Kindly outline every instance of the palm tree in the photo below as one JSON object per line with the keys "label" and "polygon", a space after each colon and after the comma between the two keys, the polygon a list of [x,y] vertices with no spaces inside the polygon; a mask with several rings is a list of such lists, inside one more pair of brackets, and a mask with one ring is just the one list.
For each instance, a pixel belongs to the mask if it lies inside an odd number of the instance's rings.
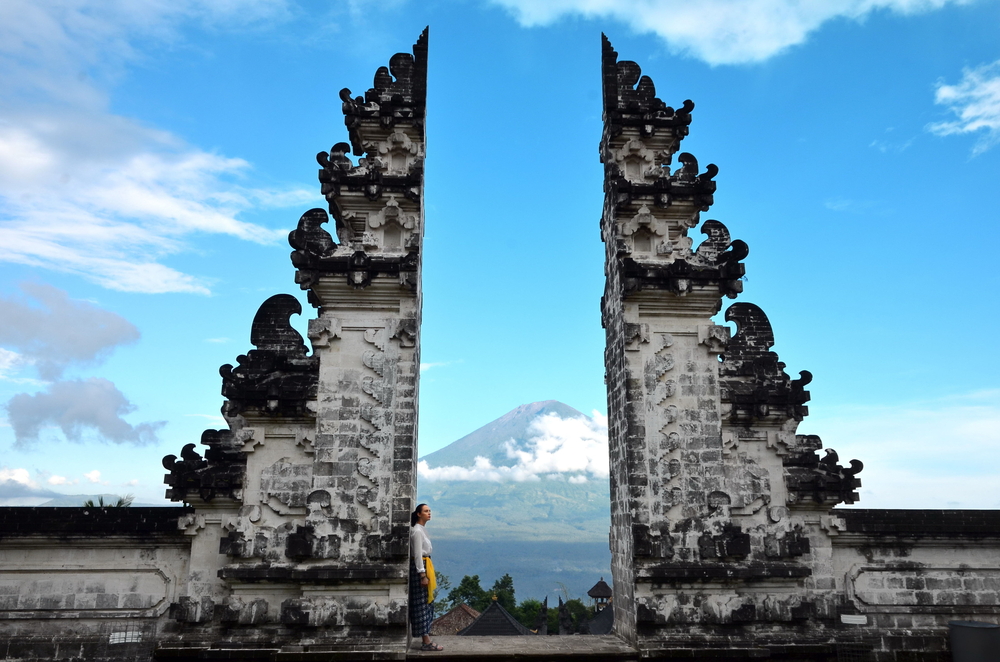
{"label": "palm tree", "polygon": [[98,501],[95,505],[94,499],[88,499],[81,505],[84,507],[96,508],[117,507],[127,507],[131,506],[135,496],[131,494],[125,494],[127,495],[117,497],[117,501],[105,503],[103,495],[98,497]]}

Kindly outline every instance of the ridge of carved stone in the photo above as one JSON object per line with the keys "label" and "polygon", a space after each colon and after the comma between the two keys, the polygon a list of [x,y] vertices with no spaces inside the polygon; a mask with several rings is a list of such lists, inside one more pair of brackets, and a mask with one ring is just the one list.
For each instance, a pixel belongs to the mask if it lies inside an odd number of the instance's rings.
{"label": "ridge of carved stone", "polygon": [[377,121],[384,127],[392,127],[398,122],[422,125],[425,114],[428,43],[429,28],[425,28],[412,48],[412,53],[398,52],[390,58],[388,66],[379,67],[374,76],[372,87],[367,90],[364,96],[353,97],[350,89],[345,87],[339,93],[342,103],[342,108],[355,156],[365,155],[364,141],[359,129],[363,122]]}
{"label": "ridge of carved stone", "polygon": [[290,315],[302,313],[301,305],[294,296],[281,294],[270,298],[261,305],[253,321],[251,341],[257,348],[237,357],[237,367],[227,364],[219,368],[223,380],[222,393],[229,401],[223,406],[228,416],[235,416],[251,409],[270,416],[299,416],[307,413],[307,404],[316,397],[319,365],[317,356],[307,356],[307,348],[302,337],[290,324]]}
{"label": "ridge of carved stone", "polygon": [[606,122],[613,127],[612,133],[624,126],[640,126],[649,131],[659,128],[672,128],[677,136],[686,135],[694,105],[691,100],[687,100],[677,109],[667,105],[656,95],[655,85],[650,77],[642,74],[640,65],[633,61],[618,59],[618,55],[607,36],[602,33],[602,73],[603,105]]}

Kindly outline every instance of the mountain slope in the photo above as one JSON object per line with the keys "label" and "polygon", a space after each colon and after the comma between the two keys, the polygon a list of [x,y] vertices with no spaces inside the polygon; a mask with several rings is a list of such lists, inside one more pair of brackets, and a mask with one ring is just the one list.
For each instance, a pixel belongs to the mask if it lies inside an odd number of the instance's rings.
{"label": "mountain slope", "polygon": [[549,413],[554,413],[563,418],[586,417],[574,408],[554,400],[549,400],[522,405],[440,450],[428,454],[420,459],[426,461],[430,467],[452,466],[471,467],[477,456],[487,457],[494,466],[512,466],[515,461],[507,456],[505,443],[512,438],[519,443],[525,443],[528,428],[535,419]]}
{"label": "mountain slope", "polygon": [[[486,587],[507,572],[514,578],[518,599],[553,597],[582,597],[600,576],[610,576],[609,528],[610,524],[610,495],[608,479],[588,475],[586,482],[568,482],[566,475],[555,473],[537,476],[537,480],[507,481],[418,479],[418,502],[430,504],[434,516],[427,528],[434,545],[435,567],[456,583],[465,575],[478,574]],[[537,418],[553,412],[562,418],[587,417],[568,405],[553,400],[523,405],[442,449],[420,458],[433,468],[449,466],[472,467],[477,456],[487,457],[494,466],[513,466],[515,461],[507,456],[505,444],[512,438],[521,449],[532,444],[527,430]]]}
{"label": "mountain slope", "polygon": [[543,479],[536,482],[436,481],[418,485],[418,500],[432,507],[433,519],[430,525],[439,537],[486,542],[508,540],[576,542],[607,542],[610,523],[610,494],[608,480],[575,484],[553,479]]}

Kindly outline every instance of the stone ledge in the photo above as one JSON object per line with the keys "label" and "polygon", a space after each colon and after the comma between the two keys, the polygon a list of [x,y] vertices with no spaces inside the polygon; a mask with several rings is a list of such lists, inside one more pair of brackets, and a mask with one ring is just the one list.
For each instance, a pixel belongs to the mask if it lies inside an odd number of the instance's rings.
{"label": "stone ledge", "polygon": [[37,535],[80,536],[99,538],[110,536],[146,536],[152,534],[168,534],[183,537],[183,533],[178,527],[178,518],[194,512],[193,508],[179,507],[82,507],[0,507],[0,539]]}
{"label": "stone ledge", "polygon": [[663,565],[636,567],[636,580],[641,581],[657,581],[672,582],[729,580],[758,581],[778,579],[798,579],[810,576],[812,572],[810,568],[796,565],[784,564],[757,564],[744,566],[697,564],[667,564]]}
{"label": "stone ledge", "polygon": [[847,533],[862,533],[872,535],[899,535],[985,537],[1000,537],[1000,510],[920,510],[898,509],[855,509],[834,509],[831,514],[844,519]]}
{"label": "stone ledge", "polygon": [[228,567],[219,570],[218,576],[223,579],[247,582],[269,582],[273,581],[286,582],[306,581],[316,583],[339,583],[351,581],[396,580],[404,580],[408,577],[406,568],[386,565],[361,565],[339,566],[328,565],[302,568],[298,567],[274,567],[270,566]]}

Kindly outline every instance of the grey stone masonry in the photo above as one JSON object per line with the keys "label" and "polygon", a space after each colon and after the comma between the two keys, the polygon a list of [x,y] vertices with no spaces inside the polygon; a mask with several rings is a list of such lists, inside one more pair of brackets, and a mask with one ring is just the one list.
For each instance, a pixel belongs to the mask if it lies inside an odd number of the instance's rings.
{"label": "grey stone masonry", "polygon": [[[765,312],[751,303],[735,302],[724,313],[736,332],[712,322],[724,299],[740,295],[748,247],[718,221],[700,218],[712,206],[718,168],[708,164],[702,173],[693,154],[679,152],[695,107],[690,100],[673,109],[658,98],[653,83],[634,62],[621,61],[605,36],[603,46],[604,129],[599,150],[605,173],[605,199],[600,228],[606,251],[606,285],[602,301],[609,423],[615,633],[646,657],[673,656],[726,658],[831,659],[855,649],[885,660],[943,660],[948,618],[999,615],[995,588],[1000,530],[996,514],[979,519],[978,529],[962,526],[960,515],[937,512],[917,519],[938,534],[916,535],[905,511],[870,511],[862,518],[832,508],[857,501],[861,461],[845,464],[815,436],[795,433],[807,411],[809,372],[792,379],[773,350],[774,336]],[[696,247],[688,232],[698,226],[705,238]]]}
{"label": "grey stone masonry", "polygon": [[[943,662],[949,661],[948,622],[1000,620],[1000,511],[914,511],[835,508],[857,502],[861,461],[844,462],[816,436],[796,433],[807,411],[809,372],[790,378],[774,350],[774,333],[764,311],[749,302],[734,302],[723,315],[736,331],[714,322],[724,299],[740,295],[748,247],[718,221],[700,217],[713,205],[718,169],[679,149],[692,121],[693,102],[670,108],[656,96],[654,83],[603,39],[604,130],[599,148],[606,179],[601,231],[606,250],[606,286],[602,299],[610,439],[612,587],[613,635],[581,637],[452,637],[443,652],[418,651],[407,636],[408,519],[415,497],[421,294],[427,31],[408,53],[395,54],[363,95],[340,91],[348,139],[317,155],[326,207],[307,211],[289,236],[296,281],[319,312],[307,325],[311,349],[289,320],[303,312],[298,298],[282,293],[264,301],[251,323],[251,350],[220,369],[226,426],[164,458],[166,496],[184,508],[0,508],[0,659],[22,662],[57,660],[381,660],[431,657],[537,660],[678,658],[724,660]],[[696,228],[706,237],[697,244],[688,232]]]}
{"label": "grey stone masonry", "polygon": [[[185,592],[172,611],[176,624],[164,633],[162,648],[218,645],[220,641],[236,645],[322,646],[364,656],[404,655],[407,636],[408,523],[414,497],[420,314],[420,253],[423,230],[423,175],[427,37],[425,30],[411,52],[395,54],[375,75],[373,87],[357,98],[346,88],[340,94],[349,139],[318,155],[319,177],[328,208],[307,210],[289,237],[297,281],[319,313],[307,327],[312,354],[288,318],[303,311],[295,297],[280,294],[264,302],[254,321],[250,338],[257,348],[222,370],[228,431],[208,431],[202,441],[210,446],[203,459],[190,443],[178,458],[166,457],[168,497],[194,505],[191,573]],[[332,217],[336,239],[322,226]]]}

